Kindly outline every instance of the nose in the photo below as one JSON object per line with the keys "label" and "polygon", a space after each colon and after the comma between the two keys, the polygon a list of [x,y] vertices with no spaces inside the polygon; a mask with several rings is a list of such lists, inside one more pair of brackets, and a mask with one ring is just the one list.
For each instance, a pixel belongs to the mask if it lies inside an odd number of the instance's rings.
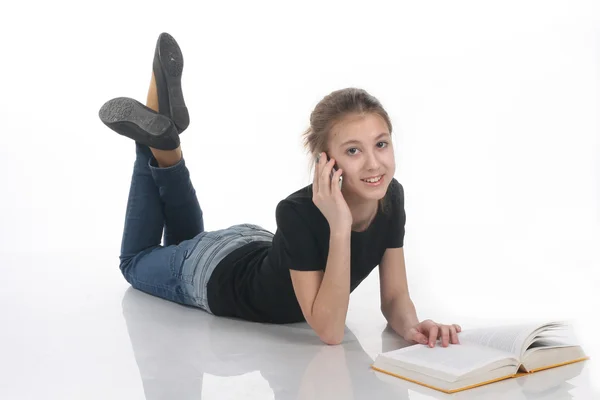
{"label": "nose", "polygon": [[366,155],[365,164],[366,169],[370,171],[374,171],[378,170],[379,162],[376,155],[371,153],[367,153]]}

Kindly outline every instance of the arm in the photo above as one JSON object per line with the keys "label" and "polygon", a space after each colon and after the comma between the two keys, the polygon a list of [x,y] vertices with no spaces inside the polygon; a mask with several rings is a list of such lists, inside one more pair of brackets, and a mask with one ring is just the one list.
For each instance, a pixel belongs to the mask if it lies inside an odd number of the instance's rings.
{"label": "arm", "polygon": [[345,321],[348,309],[350,290],[350,262],[351,232],[349,228],[342,230],[331,230],[329,252],[325,271],[302,271],[290,270],[294,290],[306,321],[317,334],[324,343],[332,345],[341,343],[344,335]]}
{"label": "arm", "polygon": [[393,330],[404,338],[405,331],[419,323],[414,305],[409,295],[406,272],[403,248],[388,248],[385,252],[379,265],[380,283],[381,311],[384,316]]}
{"label": "arm", "polygon": [[437,336],[441,336],[443,347],[447,347],[448,343],[459,344],[457,333],[462,330],[458,324],[446,325],[438,324],[431,320],[419,322],[414,305],[409,295],[403,248],[388,248],[385,252],[380,263],[381,310],[389,324],[395,332],[405,339],[424,344],[429,343],[430,347],[434,347]]}

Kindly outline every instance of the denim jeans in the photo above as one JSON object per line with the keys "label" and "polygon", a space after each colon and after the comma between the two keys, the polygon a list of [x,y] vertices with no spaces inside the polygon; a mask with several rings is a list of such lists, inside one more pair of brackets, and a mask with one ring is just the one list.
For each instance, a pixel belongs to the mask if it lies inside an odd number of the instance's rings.
{"label": "denim jeans", "polygon": [[[252,241],[271,241],[274,234],[259,226],[251,224],[241,224],[214,231],[205,231],[202,212],[184,158],[171,167],[160,168],[148,147],[135,142],[136,155],[126,211],[120,258],[120,269],[125,278],[134,288],[159,297],[185,305],[198,307],[212,314],[208,304],[206,289],[209,278],[217,265],[230,252]],[[164,244],[160,245],[164,230]]]}

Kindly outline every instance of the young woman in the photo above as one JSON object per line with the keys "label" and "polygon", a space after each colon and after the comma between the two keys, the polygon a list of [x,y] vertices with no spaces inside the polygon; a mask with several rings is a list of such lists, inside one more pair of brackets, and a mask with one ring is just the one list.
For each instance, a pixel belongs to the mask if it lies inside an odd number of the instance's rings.
{"label": "young woman", "polygon": [[146,106],[130,98],[116,98],[104,103],[98,115],[109,128],[135,141],[136,155],[126,213],[119,266],[125,278],[134,288],[181,304],[198,307],[214,315],[234,317],[257,322],[282,323],[306,321],[325,344],[339,344],[343,338],[350,294],[378,264],[381,284],[381,309],[391,328],[406,340],[433,346],[439,337],[443,346],[457,342],[461,326],[441,324],[428,320],[419,322],[407,286],[403,248],[405,219],[403,186],[394,178],[395,162],[391,138],[392,126],[387,113],[378,100],[363,90],[351,88],[334,91],[320,101],[310,116],[310,128],[304,133],[305,145],[316,160],[313,184],[300,189],[279,202],[276,208],[277,229],[274,234],[259,226],[246,223],[215,231],[204,231],[203,215],[182,154],[179,135],[187,128],[190,120],[181,89],[183,58],[180,48],[172,36],[164,33],[158,37]]}

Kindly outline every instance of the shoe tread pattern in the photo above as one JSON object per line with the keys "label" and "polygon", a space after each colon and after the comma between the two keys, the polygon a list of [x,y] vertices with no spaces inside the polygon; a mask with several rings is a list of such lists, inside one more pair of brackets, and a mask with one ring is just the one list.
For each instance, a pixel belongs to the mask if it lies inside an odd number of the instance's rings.
{"label": "shoe tread pattern", "polygon": [[177,131],[172,121],[163,115],[157,113],[134,99],[123,97],[119,97],[108,101],[100,108],[99,115],[101,121],[111,129],[119,134],[130,138],[138,142],[158,149],[167,150],[172,150],[179,146],[179,139]]}

